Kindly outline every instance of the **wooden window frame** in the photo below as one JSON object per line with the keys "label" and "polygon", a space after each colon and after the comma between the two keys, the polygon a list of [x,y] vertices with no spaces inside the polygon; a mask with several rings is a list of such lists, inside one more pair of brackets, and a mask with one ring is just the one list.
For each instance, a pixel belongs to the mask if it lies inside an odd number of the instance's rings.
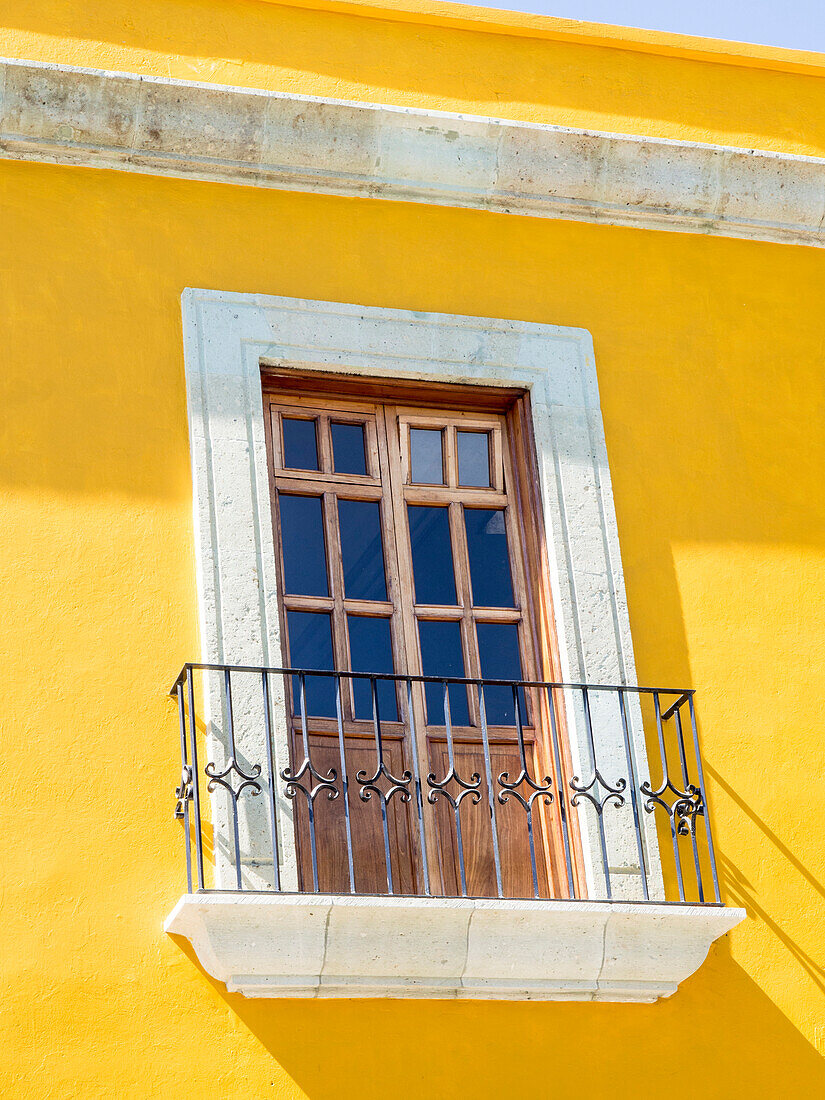
{"label": "wooden window frame", "polygon": [[[486,507],[506,507],[512,581],[522,610],[474,608],[467,592],[458,595],[464,655],[476,665],[466,670],[468,676],[480,676],[474,631],[465,619],[487,622],[522,622],[531,644],[520,644],[524,680],[560,681],[560,665],[547,569],[548,561],[537,456],[528,389],[364,377],[325,371],[310,363],[294,363],[289,366],[260,366],[268,450],[273,456],[282,454],[273,424],[268,399],[276,398],[280,412],[318,416],[319,471],[303,471],[292,482],[284,471],[278,471],[279,487],[287,491],[325,496],[344,481],[349,488],[358,482],[358,499],[384,499],[378,450],[385,448],[384,461],[392,463],[398,460],[374,418],[376,407],[393,406],[409,440],[409,426],[430,426],[444,421],[444,410],[464,428],[491,430],[491,467],[500,472],[489,489],[457,486],[457,457],[452,455],[456,477],[446,477],[444,485],[412,485],[409,480],[408,446],[401,437],[401,467],[391,479],[393,497],[401,486],[404,499],[393,500],[394,519],[389,523],[381,508],[388,588],[387,616],[392,619],[393,650],[406,665],[397,672],[412,672],[409,656],[418,645],[393,601],[392,584],[412,583],[411,563],[406,571],[386,549],[406,542],[401,536],[405,502],[435,503],[448,497],[460,508],[465,502]],[[332,468],[330,423],[357,419],[367,424],[368,476],[336,475]],[[546,867],[553,875],[552,896],[563,897],[567,891],[566,874],[560,858],[563,843],[558,812],[548,818],[541,806]],[[323,608],[315,597],[280,597],[281,624],[285,638],[287,609],[328,610],[327,603],[344,614],[359,613],[352,600],[343,601],[343,576],[330,577],[330,598]],[[549,745],[541,746],[558,791],[573,773],[561,694],[556,705],[563,775],[557,775]],[[585,876],[576,816],[570,820],[574,876],[582,890]],[[402,734],[406,720],[406,703],[399,697],[399,723],[383,722],[388,736]],[[467,561],[466,533],[451,507],[451,535],[463,543],[460,554]],[[446,608],[416,606],[416,617],[441,619],[453,617]],[[505,417],[507,446],[484,413]],[[351,692],[346,695],[347,718],[358,737],[358,723],[353,719]],[[276,554],[281,553],[277,509],[272,508]],[[347,404],[347,412],[330,411],[329,402],[337,399]],[[325,537],[331,538],[329,508],[324,499]],[[347,668],[346,655],[334,649],[336,667]],[[332,733],[336,720],[315,719],[319,729],[327,725]],[[372,737],[371,724],[364,721],[362,736]],[[535,728],[547,730],[549,723],[536,717]],[[491,739],[502,736],[502,731],[490,726]],[[512,499],[504,492],[503,479],[512,487]],[[454,445],[457,423],[447,433]],[[269,464],[271,488],[275,488],[273,465]],[[342,574],[340,555],[333,571]],[[471,703],[471,722],[479,721]],[[374,615],[378,605],[371,603],[367,610]],[[333,629],[333,647],[341,632]],[[432,407],[432,414],[422,414],[421,409]]]}

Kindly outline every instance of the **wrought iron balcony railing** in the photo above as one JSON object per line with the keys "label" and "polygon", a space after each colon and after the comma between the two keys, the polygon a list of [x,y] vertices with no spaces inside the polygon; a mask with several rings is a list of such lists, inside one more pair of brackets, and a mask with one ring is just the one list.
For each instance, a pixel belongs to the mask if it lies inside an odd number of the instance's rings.
{"label": "wrought iron balcony railing", "polygon": [[375,674],[191,663],[184,665],[170,692],[178,701],[182,773],[174,815],[183,821],[188,891],[217,890],[688,902],[719,905],[720,895],[703,776],[692,690]]}

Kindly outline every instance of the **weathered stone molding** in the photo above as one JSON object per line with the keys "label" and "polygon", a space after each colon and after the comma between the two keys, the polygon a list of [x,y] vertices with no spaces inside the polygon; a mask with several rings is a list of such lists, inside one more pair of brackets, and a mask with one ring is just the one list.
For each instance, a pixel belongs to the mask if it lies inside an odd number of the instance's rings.
{"label": "weathered stone molding", "polygon": [[[511,320],[441,314],[271,296],[188,289],[182,299],[203,661],[257,665],[282,663],[260,374],[262,361],[373,376],[529,388],[547,538],[548,566],[562,679],[571,683],[635,684],[634,656],[592,339],[586,330]],[[635,900],[643,897],[632,810],[628,804],[604,816],[614,898]],[[245,887],[256,889],[272,886],[270,842],[263,798],[241,800],[241,849]],[[591,718],[598,759],[606,774],[627,775],[622,725],[615,701],[592,697]],[[236,697],[235,736],[247,763],[265,760],[259,695],[254,684],[249,698]],[[584,804],[577,808],[589,896],[606,897],[594,814]],[[580,700],[571,696],[564,701],[574,775],[590,775],[594,765]],[[223,797],[213,807],[218,886],[231,884],[232,840]],[[280,799],[281,881],[286,889],[298,888],[290,800]],[[642,823],[651,899],[664,897],[655,824],[646,813]],[[641,710],[629,699],[629,718],[639,781],[649,777]],[[286,715],[280,695],[272,701],[278,771],[288,763]],[[220,758],[225,739],[220,694],[207,699],[212,751]]]}
{"label": "weathered stone molding", "polygon": [[700,968],[713,942],[745,918],[745,910],[712,906],[627,905],[619,903],[309,895],[243,895],[239,894],[183,895],[164,925],[166,931],[189,939],[203,968],[231,991],[250,997],[359,997],[562,1000],[651,1002],[674,993],[681,982]]}
{"label": "weathered stone molding", "polygon": [[644,228],[709,234],[822,247],[825,243],[825,159],[394,107],[363,104],[17,60],[1,61],[0,157],[102,168],[334,195],[378,198]]}

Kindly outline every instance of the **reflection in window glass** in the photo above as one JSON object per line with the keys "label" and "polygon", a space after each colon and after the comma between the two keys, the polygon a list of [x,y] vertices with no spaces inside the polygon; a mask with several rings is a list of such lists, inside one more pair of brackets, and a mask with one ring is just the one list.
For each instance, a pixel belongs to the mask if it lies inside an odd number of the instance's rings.
{"label": "reflection in window glass", "polygon": [[[350,652],[351,671],[375,673],[394,673],[390,619],[347,615]],[[379,716],[381,721],[396,721],[398,717],[396,691],[394,681],[376,681]],[[353,679],[354,715],[356,719],[373,720],[373,704],[370,680]]]}
{"label": "reflection in window glass", "polygon": [[318,470],[318,455],[316,425],[316,420],[292,418],[284,416],[282,420],[282,424],[284,448],[284,467],[291,469]]}
{"label": "reflection in window glass", "polygon": [[360,501],[338,500],[338,511],[344,579],[345,597],[349,599],[376,600],[386,601],[387,595],[379,503],[375,501]]}
{"label": "reflection in window glass", "polygon": [[[522,671],[518,639],[518,625],[514,623],[480,623],[476,626],[482,679],[522,680]],[[515,725],[515,707],[512,689],[508,687],[491,686],[483,688],[487,721],[489,725]],[[526,722],[525,702],[523,689],[519,689],[519,702],[522,723]]]}
{"label": "reflection in window glass", "polygon": [[515,607],[505,524],[504,511],[499,509],[473,509],[465,507],[464,511],[473,601],[474,607]]}
{"label": "reflection in window glass", "polygon": [[367,475],[365,448],[364,427],[362,423],[333,423],[331,427],[334,470],[339,473],[358,475]]}
{"label": "reflection in window glass", "polygon": [[[304,669],[333,669],[333,661],[331,625],[329,613],[287,611],[287,623],[290,663],[292,667]],[[334,677],[315,677],[308,675],[305,679],[306,714],[321,717],[336,717],[336,682]],[[292,676],[292,686],[295,714],[301,714],[300,676]]]}
{"label": "reflection in window glass", "polygon": [[285,589],[288,594],[320,596],[328,596],[328,586],[322,505],[321,498],[280,493],[279,498]]}
{"label": "reflection in window glass", "polygon": [[490,463],[489,448],[490,436],[488,432],[466,431],[458,430],[457,436],[458,476],[459,485],[470,487],[490,487]]}
{"label": "reflection in window glass", "polygon": [[[460,623],[455,621],[434,621],[420,620],[418,624],[423,676],[465,677],[462,647]],[[444,700],[444,690],[442,684],[425,684],[425,694],[427,713],[427,724],[432,725],[445,725]],[[466,687],[462,685],[449,685],[451,725],[457,726],[469,724],[469,719]]]}
{"label": "reflection in window glass", "polygon": [[422,484],[444,484],[442,445],[442,431],[438,429],[410,428],[410,452],[411,482]]}
{"label": "reflection in window glass", "polygon": [[416,603],[455,606],[457,602],[448,509],[446,507],[409,505],[408,513]]}

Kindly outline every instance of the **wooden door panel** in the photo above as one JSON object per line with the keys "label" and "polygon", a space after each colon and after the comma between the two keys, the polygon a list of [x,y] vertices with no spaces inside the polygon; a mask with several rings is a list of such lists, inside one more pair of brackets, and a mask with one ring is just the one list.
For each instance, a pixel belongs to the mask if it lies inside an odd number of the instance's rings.
{"label": "wooden door panel", "polygon": [[[349,785],[349,805],[356,892],[362,894],[387,894],[388,888],[381,800],[375,793],[365,802],[360,796],[361,786],[355,778],[360,770],[370,778],[376,771],[376,754],[373,740],[348,737],[345,741],[346,762]],[[325,791],[319,792],[313,804],[318,872],[318,887],[321,892],[350,893],[346,830],[338,739],[312,732],[309,739],[313,766],[324,778],[334,773],[338,796],[331,801]],[[411,847],[410,812],[397,793],[386,806],[394,893],[415,893],[414,853]],[[296,831],[299,839],[299,870],[301,890],[313,890],[309,817],[306,797],[299,791],[294,799]],[[386,738],[384,742],[384,760],[391,773],[400,778],[405,768],[403,746],[399,740]],[[384,777],[375,784],[384,792],[389,785]],[[297,759],[303,758],[302,746],[296,742]]]}
{"label": "wooden door panel", "polygon": [[[503,893],[504,897],[529,898],[535,896],[526,809],[513,794],[504,804],[497,797],[502,791],[497,778],[507,772],[512,783],[522,770],[517,743],[493,744],[489,747]],[[472,794],[465,795],[460,804],[460,818],[467,890],[468,896],[497,896],[492,830],[488,789],[482,744],[455,744],[454,755],[456,773],[467,783],[475,772],[480,778],[477,803]],[[446,895],[456,896],[461,893],[458,841],[454,810],[446,798],[439,797],[436,802],[435,819],[441,876]],[[532,818],[539,896],[549,897],[544,840],[543,814],[537,798],[533,805]],[[430,739],[428,747],[431,769],[439,779],[448,772],[449,760],[446,743]],[[528,745],[528,758],[531,779],[537,776],[534,746]],[[533,792],[525,783],[517,790],[526,800]],[[453,782],[447,790],[455,798],[461,788]]]}
{"label": "wooden door panel", "polygon": [[[336,393],[330,384],[287,371],[288,393],[269,392],[267,430],[285,662],[297,666],[359,672],[447,675],[502,681],[541,680],[550,676],[545,650],[553,641],[538,628],[537,604],[540,527],[531,491],[536,472],[525,457],[528,438],[510,395],[499,393],[494,403],[477,405],[477,391],[415,389],[416,406],[393,402],[394,389]],[[465,778],[479,773],[478,791],[462,796],[460,814],[467,893],[478,896],[497,895],[493,835],[481,731],[487,722],[503,895],[513,897],[552,896],[552,889],[565,890],[566,875],[557,857],[562,839],[556,807],[545,807],[541,796],[532,801],[532,851],[525,800],[536,792],[526,783],[508,795],[496,780],[505,771],[513,781],[522,770],[516,723],[531,723],[528,770],[535,781],[550,773],[546,702],[520,691],[518,709],[508,688],[490,686],[481,705],[478,692],[449,689],[457,771]],[[363,801],[356,772],[371,777],[378,767],[369,722],[371,705],[355,698],[345,682],[339,719],[329,698],[303,704],[326,718],[310,719],[313,763],[318,774],[336,773],[337,796],[331,801],[322,789],[313,802],[316,886],[306,793],[296,791],[294,814],[301,889],[350,892],[345,807],[349,811],[356,892],[387,893],[386,841],[380,792]],[[395,795],[385,807],[393,893],[461,893],[457,824],[447,794],[457,799],[462,789],[454,783],[424,809],[429,882],[425,884],[417,808]],[[402,688],[397,709],[382,695],[378,704],[385,734],[385,765],[399,778],[415,758],[420,772],[443,776],[448,770],[443,707],[416,687],[408,705]],[[426,512],[446,516],[448,532],[441,542],[410,521]],[[350,790],[346,806],[342,795],[337,728],[343,722]],[[386,587],[366,584],[383,561]],[[319,581],[318,550],[323,542],[327,585]],[[306,422],[314,423],[314,450],[294,441],[310,437]],[[294,505],[294,497],[318,498],[318,508]],[[378,536],[366,537],[378,501]],[[453,587],[425,583],[442,575],[453,577]],[[300,762],[305,754],[298,733],[293,760]],[[385,793],[390,784],[383,776],[377,786]]]}

